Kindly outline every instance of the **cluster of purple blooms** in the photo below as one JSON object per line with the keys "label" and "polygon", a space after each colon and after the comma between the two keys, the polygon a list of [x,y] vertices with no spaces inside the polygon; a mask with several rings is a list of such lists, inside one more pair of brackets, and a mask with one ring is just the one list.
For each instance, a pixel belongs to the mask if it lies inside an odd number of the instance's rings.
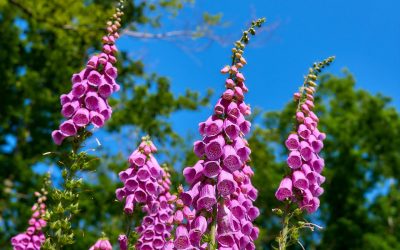
{"label": "cluster of purple blooms", "polygon": [[[309,81],[310,86],[304,87],[302,93],[294,93],[295,100],[299,102],[298,109],[296,115],[297,127],[297,131],[289,135],[285,143],[286,146],[290,152],[287,159],[287,163],[290,169],[290,175],[286,176],[281,182],[275,195],[278,200],[282,201],[288,199],[298,203],[299,207],[305,210],[309,213],[313,213],[319,208],[320,202],[319,197],[325,191],[320,185],[325,181],[325,177],[320,174],[325,166],[324,160],[319,154],[323,147],[323,141],[327,135],[320,132],[317,127],[319,120],[316,114],[312,111],[314,107],[315,82]],[[316,76],[310,75],[314,78]]]}
{"label": "cluster of purple blooms", "polygon": [[46,222],[43,218],[46,212],[46,206],[44,202],[46,198],[47,191],[42,194],[36,191],[35,194],[38,198],[37,201],[32,208],[33,213],[29,221],[29,226],[26,231],[15,236],[10,240],[14,250],[39,250],[44,242],[45,240],[45,236],[41,230],[46,226]]}
{"label": "cluster of purple blooms", "polygon": [[174,206],[170,204],[171,195],[169,191],[171,183],[170,178],[170,174],[163,170],[162,175],[163,179],[159,183],[161,187],[157,200],[143,207],[143,211],[147,214],[142,221],[141,226],[137,227],[136,230],[140,236],[138,240],[136,245],[136,249],[146,250],[157,249],[167,249],[171,245],[171,241],[169,240],[171,236],[171,232],[173,228],[172,223],[167,223],[170,222],[172,217]]}
{"label": "cluster of purple blooms", "polygon": [[116,196],[119,201],[125,200],[124,212],[128,214],[133,213],[135,204],[142,204],[142,210],[147,214],[143,219],[142,224],[136,229],[140,236],[135,249],[165,249],[164,246],[170,237],[173,226],[168,222],[172,217],[174,206],[169,202],[172,196],[169,192],[171,182],[169,173],[162,168],[152,154],[158,150],[148,137],[144,137],[138,149],[133,152],[129,158],[130,168],[119,173],[120,180],[124,183],[124,187],[116,190]]}
{"label": "cluster of purple blooms", "polygon": [[[207,249],[207,244],[201,241],[204,235],[213,233],[210,224],[216,226],[215,236],[218,249],[255,249],[254,241],[258,238],[259,230],[252,222],[259,214],[259,209],[252,204],[257,198],[258,192],[251,182],[251,178],[254,173],[247,163],[250,159],[250,149],[244,137],[250,131],[251,123],[244,118],[251,113],[250,107],[244,102],[244,93],[248,92],[243,74],[238,71],[247,63],[241,53],[236,53],[233,58],[234,62],[232,66],[227,66],[222,69],[221,73],[230,75],[226,80],[226,89],[215,106],[214,113],[206,121],[199,124],[199,131],[204,139],[194,142],[194,152],[201,159],[194,166],[185,168],[183,172],[186,182],[191,186],[188,191],[179,193],[179,202],[183,203],[184,208],[187,207],[185,223],[180,224],[176,229],[174,243],[175,249]],[[194,210],[189,211],[189,207]]]}
{"label": "cluster of purple blooms", "polygon": [[[98,55],[92,56],[83,70],[78,73],[72,75],[72,90],[67,94],[61,95],[60,100],[62,107],[61,113],[67,120],[61,123],[58,130],[53,130],[52,135],[53,141],[59,146],[66,137],[75,136],[80,128],[93,124],[94,127],[102,127],[107,120],[111,117],[112,109],[108,103],[107,99],[113,92],[117,92],[121,87],[114,81],[117,77],[117,70],[114,66],[117,60],[115,55],[118,50],[115,44],[116,39],[119,38],[118,29],[120,25],[118,21],[108,22],[108,35],[103,37],[103,52]],[[118,12],[115,17],[119,19],[123,12]]]}

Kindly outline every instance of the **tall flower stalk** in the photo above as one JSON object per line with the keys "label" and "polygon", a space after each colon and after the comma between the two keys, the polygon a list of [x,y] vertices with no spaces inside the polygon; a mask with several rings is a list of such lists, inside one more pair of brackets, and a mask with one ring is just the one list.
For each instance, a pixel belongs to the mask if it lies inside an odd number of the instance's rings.
{"label": "tall flower stalk", "polygon": [[49,185],[49,176],[46,176],[44,182],[44,186],[41,190],[41,192],[35,192],[35,196],[37,197],[37,201],[32,207],[32,215],[28,222],[29,226],[26,231],[15,236],[10,240],[14,250],[21,250],[40,249],[46,238],[42,230],[48,225],[45,219],[46,210],[46,206],[45,202],[47,199],[47,189]]}
{"label": "tall flower stalk", "polygon": [[294,99],[297,104],[294,127],[294,131],[290,133],[285,143],[289,153],[287,160],[289,171],[282,180],[275,194],[277,199],[284,202],[283,207],[274,209],[275,213],[282,217],[282,222],[283,228],[277,240],[279,246],[279,250],[284,250],[290,245],[297,243],[301,244],[299,240],[299,230],[305,228],[314,229],[317,225],[309,223],[302,218],[303,210],[307,213],[313,213],[317,211],[320,205],[320,201],[318,197],[323,194],[324,190],[321,186],[325,181],[322,171],[325,165],[324,160],[320,155],[326,135],[318,130],[318,125],[319,119],[313,111],[314,107],[314,95],[316,91],[316,81],[321,70],[333,62],[334,57],[330,57],[319,63],[314,63],[310,69],[299,92],[294,93]]}
{"label": "tall flower stalk", "polygon": [[126,250],[130,246],[135,245],[135,249],[151,250],[152,249],[165,249],[171,235],[172,226],[169,222],[172,217],[174,207],[168,202],[171,198],[170,189],[171,182],[169,173],[159,165],[153,154],[158,150],[151,141],[149,136],[143,137],[138,149],[133,152],[129,158],[130,167],[119,173],[120,180],[124,183],[124,187],[116,189],[116,196],[118,200],[125,203],[124,211],[129,217],[134,211],[134,207],[139,206],[145,214],[141,222],[141,225],[137,227],[135,231],[139,234],[139,238],[135,244],[129,242],[132,225],[128,225],[128,229],[125,235],[120,235],[119,240],[121,250]]}
{"label": "tall flower stalk", "polygon": [[185,220],[179,220],[180,216],[179,209],[175,214],[174,219],[177,226],[175,231],[174,246],[177,249],[255,249],[254,241],[257,239],[259,230],[252,223],[259,214],[259,210],[253,204],[257,197],[258,192],[251,182],[251,178],[254,173],[248,164],[250,160],[250,149],[244,137],[250,130],[251,123],[244,118],[251,113],[250,108],[244,101],[244,95],[248,90],[245,84],[245,77],[240,71],[247,62],[243,56],[244,50],[252,35],[256,35],[254,31],[264,23],[266,19],[259,19],[252,23],[250,28],[243,32],[243,36],[234,45],[232,59],[232,64],[223,68],[220,73],[229,74],[225,82],[226,89],[215,106],[214,112],[206,121],[199,124],[199,130],[204,139],[194,142],[194,152],[200,159],[193,167],[186,167],[183,171],[186,181],[190,188],[185,192],[180,192],[177,206],[182,207],[182,215],[185,208],[192,216],[186,216]]}
{"label": "tall flower stalk", "polygon": [[111,116],[112,110],[108,103],[107,98],[114,92],[119,91],[119,86],[115,80],[118,74],[115,66],[117,49],[115,42],[119,37],[118,31],[121,25],[121,18],[123,15],[123,1],[120,1],[119,6],[113,16],[107,23],[106,31],[109,33],[103,37],[102,52],[90,58],[82,71],[72,75],[71,79],[72,85],[70,93],[60,95],[60,101],[62,106],[61,114],[67,119],[60,124],[59,129],[52,131],[52,137],[55,144],[60,145],[65,141],[71,144],[71,151],[68,153],[62,153],[59,162],[63,168],[62,175],[64,181],[62,189],[52,189],[50,195],[53,205],[49,210],[46,217],[49,222],[49,226],[48,237],[42,249],[62,249],[63,247],[74,243],[74,235],[71,223],[72,217],[79,212],[79,189],[82,183],[82,179],[76,179],[76,173],[83,170],[89,166],[90,156],[85,152],[80,152],[83,142],[92,134],[88,129],[91,124],[96,128],[102,127]]}

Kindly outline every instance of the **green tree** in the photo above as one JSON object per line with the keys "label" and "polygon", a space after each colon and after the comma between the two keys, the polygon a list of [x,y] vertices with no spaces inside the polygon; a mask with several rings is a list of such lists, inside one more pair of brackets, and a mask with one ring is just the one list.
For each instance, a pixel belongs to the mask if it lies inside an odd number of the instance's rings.
{"label": "green tree", "polygon": [[[327,134],[323,154],[326,165],[324,173],[328,181],[323,185],[325,192],[321,198],[321,211],[310,217],[313,221],[324,226],[325,230],[313,234],[305,233],[302,238],[307,249],[398,249],[400,242],[399,215],[400,209],[399,202],[400,140],[400,117],[398,111],[390,105],[390,98],[378,94],[374,95],[355,88],[355,80],[347,71],[344,77],[336,77],[332,75],[323,76],[317,92],[316,106],[320,121],[320,130]],[[254,185],[259,188],[260,196],[257,201],[263,213],[258,222],[263,229],[258,244],[259,249],[271,249],[273,240],[280,230],[279,219],[273,216],[271,209],[278,206],[274,194],[284,172],[285,158],[287,154],[282,146],[292,127],[292,121],[295,110],[295,103],[290,103],[280,112],[269,112],[265,114],[263,126],[256,129],[249,141],[252,151],[252,158],[255,168]],[[379,185],[389,184],[389,190],[369,199],[372,193],[380,190]]]}
{"label": "green tree", "polygon": [[[42,153],[57,150],[50,137],[51,131],[56,128],[61,120],[59,98],[60,94],[70,90],[70,76],[82,68],[89,54],[99,50],[104,24],[113,12],[113,1],[57,1],[35,0],[31,1],[11,0],[0,0],[0,28],[1,32],[0,47],[0,86],[3,96],[0,101],[0,243],[0,249],[9,246],[9,238],[19,232],[25,230],[34,196],[30,195],[41,186],[41,178],[32,170],[36,163],[51,164],[58,160],[43,157]],[[147,133],[170,144],[180,140],[166,120],[175,111],[188,109],[193,110],[208,102],[208,96],[200,97],[198,93],[190,91],[178,96],[171,93],[169,79],[154,73],[146,73],[145,66],[142,61],[131,60],[125,52],[119,54],[119,76],[118,81],[122,86],[119,99],[111,102],[116,107],[114,114],[115,119],[108,128],[112,132],[125,125],[133,126],[142,133]],[[103,172],[100,167],[97,178],[99,182],[84,182],[88,203],[82,205],[82,209],[103,207],[98,212],[102,216],[85,218],[85,210],[80,217],[76,218],[75,227],[90,228],[82,239],[79,249],[87,248],[99,234],[95,229],[100,228],[98,218],[108,218],[118,212],[109,207],[96,205],[93,201],[100,203],[114,200],[113,191],[115,184],[105,177],[111,175],[107,168]],[[135,31],[146,25],[160,27],[160,16],[166,13],[176,13],[188,0],[161,0],[150,3],[126,1],[125,15],[122,22],[125,27]],[[110,182],[106,190],[102,187]],[[158,105],[161,99],[164,105]],[[129,109],[129,114],[123,109]],[[99,190],[106,192],[105,196]]]}

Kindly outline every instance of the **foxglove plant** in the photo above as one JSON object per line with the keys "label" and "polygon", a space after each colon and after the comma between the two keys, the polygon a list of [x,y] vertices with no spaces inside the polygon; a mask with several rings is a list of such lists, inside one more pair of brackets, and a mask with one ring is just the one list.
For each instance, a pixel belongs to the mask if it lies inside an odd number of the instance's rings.
{"label": "foxglove plant", "polygon": [[[250,149],[244,137],[250,130],[251,123],[244,118],[251,113],[250,108],[244,101],[244,95],[248,90],[245,84],[245,76],[239,71],[247,63],[242,53],[251,36],[255,34],[255,29],[264,23],[266,19],[259,19],[251,24],[250,28],[244,32],[242,38],[236,42],[233,49],[232,64],[223,68],[220,73],[229,74],[225,82],[226,89],[214,108],[214,112],[206,121],[199,124],[199,130],[204,139],[194,142],[194,152],[201,159],[192,167],[186,167],[183,171],[187,184],[191,186],[187,192],[180,192],[178,202],[183,209],[176,212],[174,218],[178,225],[175,231],[174,248],[181,249],[255,249],[254,241],[257,239],[259,230],[253,223],[254,219],[259,215],[259,210],[253,204],[257,197],[258,190],[250,183],[254,172],[248,164],[250,160]],[[184,209],[192,216],[185,216]]]}
{"label": "foxglove plant", "polygon": [[123,1],[121,0],[118,7],[111,20],[107,22],[107,30],[108,34],[102,38],[103,45],[101,53],[90,58],[83,70],[78,73],[71,75],[72,87],[69,93],[61,95],[60,99],[62,107],[61,113],[67,120],[61,123],[58,130],[52,131],[52,137],[55,144],[60,145],[67,137],[74,137],[69,141],[72,145],[72,149],[69,154],[62,154],[60,163],[65,167],[62,172],[62,176],[64,180],[63,190],[53,189],[51,193],[51,197],[55,205],[49,208],[49,212],[46,216],[50,226],[45,244],[43,246],[44,249],[61,249],[64,245],[74,244],[74,235],[70,219],[79,212],[79,194],[78,190],[83,180],[74,178],[77,172],[88,167],[90,157],[84,152],[78,152],[82,144],[87,137],[92,134],[87,129],[91,123],[94,127],[102,127],[106,121],[111,117],[112,109],[108,104],[107,99],[112,93],[119,90],[119,86],[115,81],[117,74],[117,69],[115,68],[117,47],[115,43],[119,36],[118,31],[123,13]]}
{"label": "foxglove plant", "polygon": [[[139,238],[136,244],[136,249],[150,250],[153,249],[164,249],[167,242],[171,235],[172,225],[168,224],[173,212],[173,206],[168,202],[171,198],[170,189],[170,174],[159,165],[153,155],[157,150],[148,136],[143,137],[138,149],[133,152],[129,158],[130,167],[119,173],[119,178],[124,183],[124,187],[116,189],[116,196],[118,200],[125,203],[124,212],[129,215],[133,213],[135,205],[141,206],[142,210],[146,215],[142,220],[142,224],[135,229],[139,234]],[[127,238],[130,232],[127,232],[127,236],[121,234],[119,241],[121,249],[127,249],[128,245]]]}
{"label": "foxglove plant", "polygon": [[302,212],[313,213],[317,211],[320,205],[320,201],[318,197],[323,194],[324,190],[321,186],[324,182],[326,178],[321,174],[325,164],[323,159],[320,155],[326,135],[318,130],[318,125],[319,119],[313,111],[314,107],[314,96],[317,84],[315,82],[322,69],[333,62],[334,57],[330,57],[319,63],[315,63],[305,78],[303,85],[298,92],[294,93],[294,99],[297,103],[297,108],[295,116],[295,130],[290,134],[285,142],[285,146],[290,151],[286,162],[289,168],[289,172],[282,180],[274,196],[280,201],[284,201],[285,205],[283,209],[273,209],[277,214],[283,217],[283,229],[278,239],[279,249],[283,250],[289,245],[295,243],[301,244],[298,240],[298,231],[302,228],[313,228],[319,226],[300,220],[295,224],[291,224],[291,218],[300,216]]}
{"label": "foxglove plant", "polygon": [[[47,223],[45,219],[46,210],[46,206],[45,202],[47,199],[47,195],[48,193],[45,188],[41,188],[41,192],[35,192],[35,196],[37,197],[37,202],[33,205],[32,209],[32,215],[28,222],[29,226],[26,231],[15,236],[10,240],[14,250],[27,250],[40,249],[46,238],[42,230],[46,227]],[[48,186],[49,182],[49,178],[47,176],[45,179],[45,186]]]}
{"label": "foxglove plant", "polygon": [[118,50],[115,43],[119,37],[118,30],[120,26],[120,17],[124,13],[118,10],[113,21],[109,21],[107,24],[108,35],[103,37],[102,53],[92,56],[88,61],[84,69],[77,73],[73,74],[71,79],[72,87],[70,93],[60,95],[60,101],[62,106],[61,113],[67,120],[61,123],[58,130],[52,131],[52,136],[55,144],[60,145],[65,138],[75,136],[79,134],[79,130],[83,129],[91,124],[98,128],[103,126],[107,120],[111,117],[112,109],[109,105],[107,99],[113,92],[117,92],[121,87],[115,81],[118,75],[117,69],[114,65],[117,61],[115,55]]}

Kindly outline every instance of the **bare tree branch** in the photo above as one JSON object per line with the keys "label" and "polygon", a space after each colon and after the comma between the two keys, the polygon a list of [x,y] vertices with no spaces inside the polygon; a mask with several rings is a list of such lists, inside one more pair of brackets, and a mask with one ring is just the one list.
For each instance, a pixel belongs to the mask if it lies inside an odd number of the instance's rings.
{"label": "bare tree branch", "polygon": [[168,31],[160,33],[155,33],[136,31],[126,29],[122,31],[122,35],[126,35],[130,37],[141,39],[152,39],[169,40],[169,41],[181,39],[196,39],[205,38],[209,40],[217,42],[224,45],[226,40],[222,37],[215,34],[209,29],[201,29],[197,31],[191,30],[178,30]]}
{"label": "bare tree branch", "polygon": [[20,3],[14,0],[8,0],[9,3],[15,6],[21,10],[23,12],[30,17],[33,17],[34,16],[32,12],[23,5]]}
{"label": "bare tree branch", "polygon": [[[196,28],[192,28],[177,30],[168,31],[157,33],[138,31],[129,30],[128,28],[124,29],[121,34],[129,37],[146,40],[151,39],[156,39],[170,41],[184,40],[191,39],[196,40],[201,39],[205,39],[209,41],[205,46],[201,46],[206,48],[210,46],[213,41],[223,46],[231,45],[233,38],[229,35],[218,35],[214,33],[214,31],[207,26],[203,24]],[[272,31],[276,30],[280,23],[278,22],[274,22],[260,29],[259,32],[266,33],[270,36]],[[197,46],[196,51],[202,50]]]}
{"label": "bare tree branch", "polygon": [[160,39],[181,38],[192,38],[196,36],[198,36],[198,32],[186,30],[180,30],[170,31],[162,33],[154,33],[142,32],[138,31],[124,30],[121,34],[126,35],[134,38],[145,39]]}

